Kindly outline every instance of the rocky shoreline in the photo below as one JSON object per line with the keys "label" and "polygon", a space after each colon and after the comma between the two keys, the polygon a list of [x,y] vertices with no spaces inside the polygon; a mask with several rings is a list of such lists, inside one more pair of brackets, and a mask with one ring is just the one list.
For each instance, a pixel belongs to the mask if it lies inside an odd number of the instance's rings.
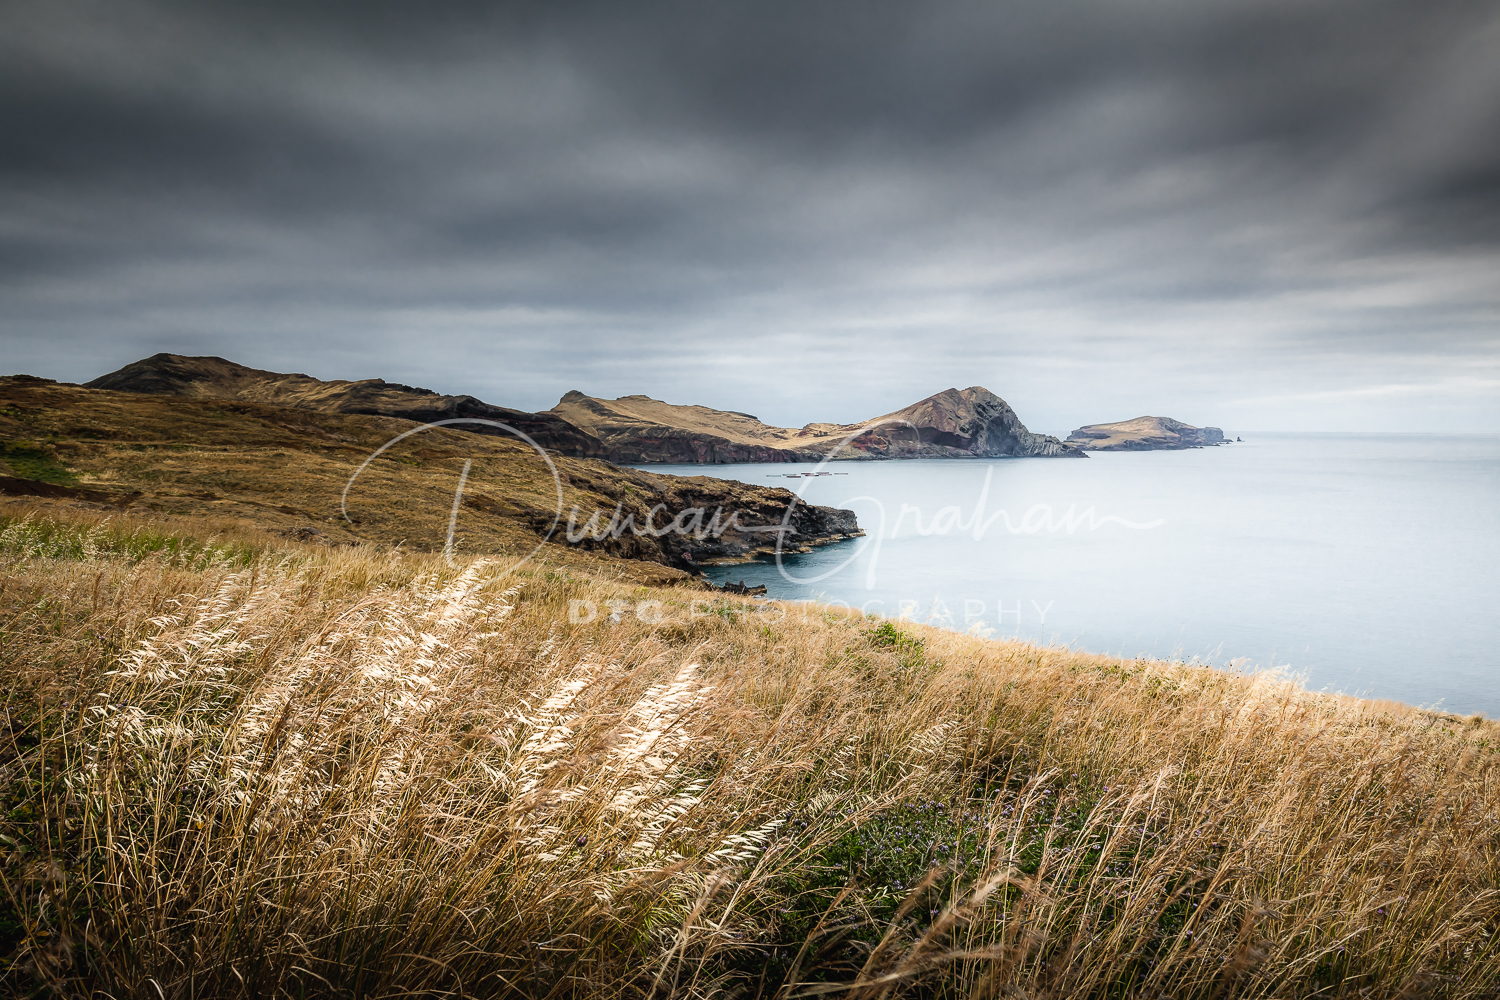
{"label": "rocky shoreline", "polygon": [[682,477],[619,469],[625,476],[589,479],[572,472],[569,483],[616,501],[614,510],[568,511],[557,529],[569,546],[625,558],[647,559],[697,575],[706,567],[745,563],[776,555],[778,544],[783,554],[812,552],[814,548],[863,536],[854,511],[807,504],[790,490],[698,476]]}

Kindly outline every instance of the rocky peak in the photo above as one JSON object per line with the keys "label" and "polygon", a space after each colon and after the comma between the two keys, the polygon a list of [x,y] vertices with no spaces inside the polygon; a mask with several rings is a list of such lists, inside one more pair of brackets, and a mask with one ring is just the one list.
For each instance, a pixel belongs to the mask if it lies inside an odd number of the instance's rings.
{"label": "rocky peak", "polygon": [[984,457],[1029,456],[1080,456],[1081,452],[1053,437],[1030,432],[1006,402],[983,386],[972,386],[963,390],[950,388],[871,422],[875,426],[871,433],[888,437],[893,444],[908,447],[922,445],[941,450],[940,455]]}

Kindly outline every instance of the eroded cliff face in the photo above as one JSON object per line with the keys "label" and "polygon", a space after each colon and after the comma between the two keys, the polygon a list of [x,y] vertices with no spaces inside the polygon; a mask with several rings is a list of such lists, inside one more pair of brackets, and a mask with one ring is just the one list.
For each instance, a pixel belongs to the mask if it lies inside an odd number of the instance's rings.
{"label": "eroded cliff face", "polygon": [[629,478],[612,475],[592,477],[582,470],[569,473],[571,484],[615,501],[614,508],[568,509],[557,531],[569,545],[617,556],[646,559],[695,573],[705,566],[772,556],[778,549],[783,553],[806,553],[815,547],[862,536],[854,511],[806,504],[789,490],[706,477],[677,477],[624,469]]}
{"label": "eroded cliff face", "polygon": [[1007,403],[981,386],[963,390],[949,389],[872,422],[872,429],[854,440],[853,445],[872,457],[1082,457],[1081,451],[1050,436],[1030,432]]}
{"label": "eroded cliff face", "polygon": [[1069,444],[1090,451],[1135,450],[1176,450],[1214,446],[1224,443],[1225,439],[1221,429],[1214,427],[1196,427],[1171,418],[1143,416],[1131,420],[1084,426],[1072,432],[1067,440]]}

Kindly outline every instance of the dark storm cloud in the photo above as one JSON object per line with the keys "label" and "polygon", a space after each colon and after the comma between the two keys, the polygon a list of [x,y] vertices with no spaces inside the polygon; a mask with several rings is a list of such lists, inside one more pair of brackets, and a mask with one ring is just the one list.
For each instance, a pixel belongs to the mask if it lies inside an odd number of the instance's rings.
{"label": "dark storm cloud", "polygon": [[[1395,384],[1468,397],[1461,422],[1495,409],[1500,218],[1500,19],[1491,3],[1259,3],[754,3],[465,5],[21,3],[0,15],[0,280],[7,354],[41,373],[81,379],[157,349],[216,354],[333,377],[379,374],[541,407],[574,384],[598,393],[642,391],[793,419],[853,418],[954,382],[980,381],[1064,424],[1187,399],[1243,420],[1341,391],[1358,400]],[[798,403],[821,370],[841,371],[847,384]],[[1119,389],[1146,373],[1161,386],[1156,397]],[[1085,386],[1089,404],[1056,402],[1061,385]]]}

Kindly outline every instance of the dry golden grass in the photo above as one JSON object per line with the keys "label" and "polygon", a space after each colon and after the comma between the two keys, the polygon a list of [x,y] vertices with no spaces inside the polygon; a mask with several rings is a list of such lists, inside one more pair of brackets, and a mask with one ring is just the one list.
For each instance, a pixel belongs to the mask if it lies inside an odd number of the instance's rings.
{"label": "dry golden grass", "polygon": [[[29,519],[0,523],[0,788],[2,990],[84,996],[940,996],[1113,997],[1494,996],[1500,987],[1500,904],[1494,723],[1305,692],[1287,680],[995,642],[829,610],[627,586],[561,567],[503,568],[409,553],[176,537],[161,527]],[[610,621],[607,600],[662,602]],[[592,622],[569,622],[575,599],[600,607]]]}

